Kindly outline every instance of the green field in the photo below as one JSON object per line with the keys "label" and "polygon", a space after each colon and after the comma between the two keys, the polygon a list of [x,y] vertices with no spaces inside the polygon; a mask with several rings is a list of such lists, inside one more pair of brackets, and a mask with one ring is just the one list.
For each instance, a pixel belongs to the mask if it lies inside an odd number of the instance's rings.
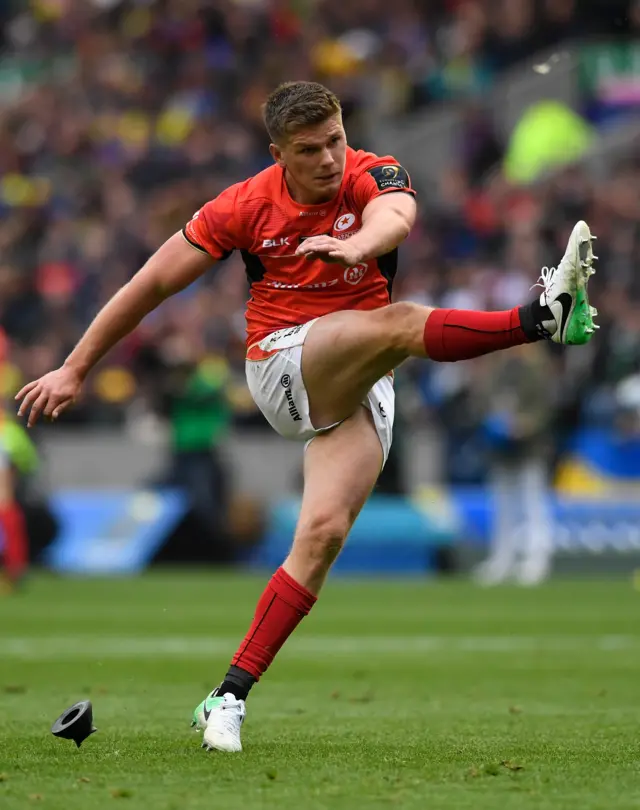
{"label": "green field", "polygon": [[[204,753],[189,723],[193,708],[219,680],[250,618],[264,580],[233,575],[158,573],[137,579],[84,581],[43,577],[32,580],[24,593],[0,601],[0,809],[9,810],[34,807],[85,810],[118,806],[159,810],[213,808],[316,810],[323,808],[427,808],[431,810],[608,810],[640,807],[640,595],[628,581],[556,582],[534,591],[507,588],[484,591],[465,583],[334,581],[249,700],[242,755]],[[98,730],[80,749],[49,734],[52,722],[69,704],[90,697]]]}

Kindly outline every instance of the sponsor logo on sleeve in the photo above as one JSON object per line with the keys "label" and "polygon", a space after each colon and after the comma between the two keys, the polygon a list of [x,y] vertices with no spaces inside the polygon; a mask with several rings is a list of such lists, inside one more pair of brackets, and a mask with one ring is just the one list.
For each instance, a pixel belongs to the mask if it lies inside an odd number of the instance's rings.
{"label": "sponsor logo on sleeve", "polygon": [[380,191],[384,191],[390,189],[410,189],[410,183],[408,174],[402,166],[396,165],[384,165],[374,167],[368,170],[368,172],[376,182],[377,186]]}

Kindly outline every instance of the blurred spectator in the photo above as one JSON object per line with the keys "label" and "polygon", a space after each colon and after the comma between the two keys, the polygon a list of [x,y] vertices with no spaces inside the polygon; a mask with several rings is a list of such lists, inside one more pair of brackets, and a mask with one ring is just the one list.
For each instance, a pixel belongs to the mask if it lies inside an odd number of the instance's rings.
{"label": "blurred spectator", "polygon": [[21,483],[27,477],[34,472],[37,465],[37,457],[35,449],[27,435],[25,429],[13,422],[0,407],[0,542],[2,565],[0,580],[0,592],[13,589],[27,573],[29,562],[29,537],[20,495]]}
{"label": "blurred spectator", "polygon": [[148,348],[138,356],[137,371],[144,383],[150,378],[154,378],[153,393],[161,398],[154,408],[167,419],[170,441],[170,467],[160,483],[166,486],[183,488],[198,525],[197,534],[204,558],[220,562],[230,559],[230,539],[227,535],[227,523],[230,495],[230,478],[222,447],[230,426],[230,405],[228,396],[229,366],[224,357],[198,354],[198,343],[193,343],[176,334],[168,336],[156,349]]}
{"label": "blurred spectator", "polygon": [[489,478],[495,509],[489,556],[476,572],[477,578],[484,584],[496,584],[512,577],[522,585],[536,585],[550,574],[552,548],[552,523],[547,496],[548,482],[548,465],[553,439],[551,431],[555,401],[554,381],[549,373],[550,359],[545,344],[535,344],[485,358],[474,391],[474,397],[484,411],[483,432],[489,447],[490,470]]}

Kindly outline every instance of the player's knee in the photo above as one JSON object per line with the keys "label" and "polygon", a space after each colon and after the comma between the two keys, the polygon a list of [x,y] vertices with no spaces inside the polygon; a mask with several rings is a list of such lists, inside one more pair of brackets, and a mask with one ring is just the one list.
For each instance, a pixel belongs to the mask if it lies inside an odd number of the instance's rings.
{"label": "player's knee", "polygon": [[349,529],[349,521],[336,514],[320,512],[316,515],[299,531],[298,540],[303,546],[310,562],[324,567],[332,564],[337,557],[345,542]]}
{"label": "player's knee", "polygon": [[387,306],[381,312],[385,327],[387,339],[394,349],[402,351],[413,345],[417,333],[422,334],[426,320],[432,308],[423,306],[407,301],[401,301]]}

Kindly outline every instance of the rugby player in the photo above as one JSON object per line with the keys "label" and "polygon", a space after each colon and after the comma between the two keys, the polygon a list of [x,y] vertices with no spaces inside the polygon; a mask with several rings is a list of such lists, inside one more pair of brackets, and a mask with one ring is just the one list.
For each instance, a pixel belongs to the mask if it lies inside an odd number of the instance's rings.
{"label": "rugby player", "polygon": [[260,598],[251,625],[220,685],[195,709],[193,724],[204,729],[203,748],[240,752],[246,697],[304,616],[309,613],[355,519],[370,494],[389,453],[394,415],[393,370],[409,357],[451,363],[545,338],[563,344],[584,344],[595,329],[585,287],[594,262],[589,227],[582,221],[575,226],[558,269],[543,269],[540,299],[504,312],[481,312],[430,308],[407,302],[390,303],[399,245],[408,235],[416,217],[415,195],[407,171],[393,158],[353,150],[347,145],[338,98],[320,84],[293,81],[277,88],[265,102],[264,117],[274,164],[257,175],[232,186],[204,205],[179,233],[173,234],[100,312],[62,366],[24,387],[15,398],[22,400],[19,410],[32,426],[40,415],[54,419],[76,400],[87,374],[112,346],[134,329],[147,314],[236,250],[241,251],[252,292],[247,306],[246,376],[252,396],[271,426],[282,436],[306,442],[303,498],[291,550]]}

